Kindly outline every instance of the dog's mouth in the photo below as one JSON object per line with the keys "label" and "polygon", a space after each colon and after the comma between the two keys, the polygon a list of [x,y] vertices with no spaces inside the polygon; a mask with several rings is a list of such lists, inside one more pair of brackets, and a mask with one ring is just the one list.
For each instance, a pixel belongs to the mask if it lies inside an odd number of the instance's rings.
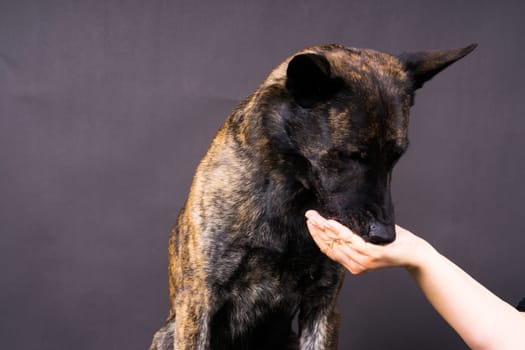
{"label": "dog's mouth", "polygon": [[337,221],[350,229],[354,233],[362,237],[366,241],[375,244],[388,244],[395,240],[395,232],[394,225],[390,223],[383,223],[375,218],[371,217],[362,218],[367,214],[358,214],[354,216],[347,216],[327,215],[327,218]]}
{"label": "dog's mouth", "polygon": [[333,220],[338,222],[350,229],[354,233],[364,238],[368,235],[368,231],[367,226],[360,222],[360,218],[356,217],[341,215],[328,215],[325,217],[329,220]]}

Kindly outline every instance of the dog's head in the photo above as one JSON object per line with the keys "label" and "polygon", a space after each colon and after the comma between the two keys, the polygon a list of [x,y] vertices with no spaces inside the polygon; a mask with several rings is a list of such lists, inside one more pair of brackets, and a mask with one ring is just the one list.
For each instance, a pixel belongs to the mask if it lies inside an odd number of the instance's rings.
{"label": "dog's head", "polygon": [[294,168],[296,179],[314,196],[320,213],[339,220],[371,242],[381,244],[395,240],[394,221],[394,211],[391,198],[390,187],[392,169],[408,147],[407,129],[409,118],[409,109],[413,103],[415,91],[440,71],[472,51],[476,45],[460,49],[419,52],[395,56],[370,50],[361,50],[335,45],[311,47],[291,57],[274,71],[263,86],[261,96],[266,95],[272,98],[266,105],[272,105],[271,116],[265,116],[265,126],[271,141],[287,158]]}

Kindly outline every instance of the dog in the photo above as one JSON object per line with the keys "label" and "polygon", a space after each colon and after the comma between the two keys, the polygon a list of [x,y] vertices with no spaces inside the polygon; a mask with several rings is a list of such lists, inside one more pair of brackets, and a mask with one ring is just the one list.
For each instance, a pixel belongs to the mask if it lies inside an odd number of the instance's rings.
{"label": "dog", "polygon": [[169,273],[170,313],[163,327],[155,334],[150,350],[241,349],[337,349],[339,319],[336,301],[344,276],[343,268],[320,252],[307,231],[304,214],[309,209],[315,209],[325,216],[337,219],[372,243],[386,244],[395,240],[394,213],[390,191],[391,170],[408,147],[407,128],[416,90],[442,70],[472,51],[476,44],[459,49],[425,51],[395,55],[333,44],[308,48],[291,56],[273,70],[266,80],[236,108],[218,131],[196,171],[187,200],[169,238]]}

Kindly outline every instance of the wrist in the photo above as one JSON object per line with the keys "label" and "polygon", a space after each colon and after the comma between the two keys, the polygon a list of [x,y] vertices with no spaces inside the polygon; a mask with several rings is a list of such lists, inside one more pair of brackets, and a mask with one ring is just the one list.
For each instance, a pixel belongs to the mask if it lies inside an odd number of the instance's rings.
{"label": "wrist", "polygon": [[408,261],[407,262],[406,267],[409,271],[414,272],[420,271],[422,269],[431,261],[433,256],[434,256],[438,253],[433,246],[426,241],[418,237],[414,245],[412,253]]}

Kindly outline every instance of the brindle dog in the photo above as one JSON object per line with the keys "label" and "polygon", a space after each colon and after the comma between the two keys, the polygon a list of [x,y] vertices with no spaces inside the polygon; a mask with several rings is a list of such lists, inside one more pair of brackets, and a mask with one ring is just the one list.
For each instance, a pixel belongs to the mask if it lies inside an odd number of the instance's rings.
{"label": "brindle dog", "polygon": [[[169,241],[169,284],[171,307],[167,321],[154,337],[150,350],[241,349],[337,349],[339,315],[335,301],[343,279],[343,269],[320,252],[306,230],[304,214],[307,209],[315,209],[325,216],[336,218],[373,243],[384,244],[395,240],[393,204],[391,200],[390,185],[392,167],[408,147],[407,128],[415,91],[444,68],[471,52],[475,45],[459,49],[429,51],[395,55],[334,45],[309,47],[289,58],[277,67],[254,93],[238,106],[217,133],[196,172],[187,201],[179,216]],[[293,326],[296,315],[299,323]]]}

